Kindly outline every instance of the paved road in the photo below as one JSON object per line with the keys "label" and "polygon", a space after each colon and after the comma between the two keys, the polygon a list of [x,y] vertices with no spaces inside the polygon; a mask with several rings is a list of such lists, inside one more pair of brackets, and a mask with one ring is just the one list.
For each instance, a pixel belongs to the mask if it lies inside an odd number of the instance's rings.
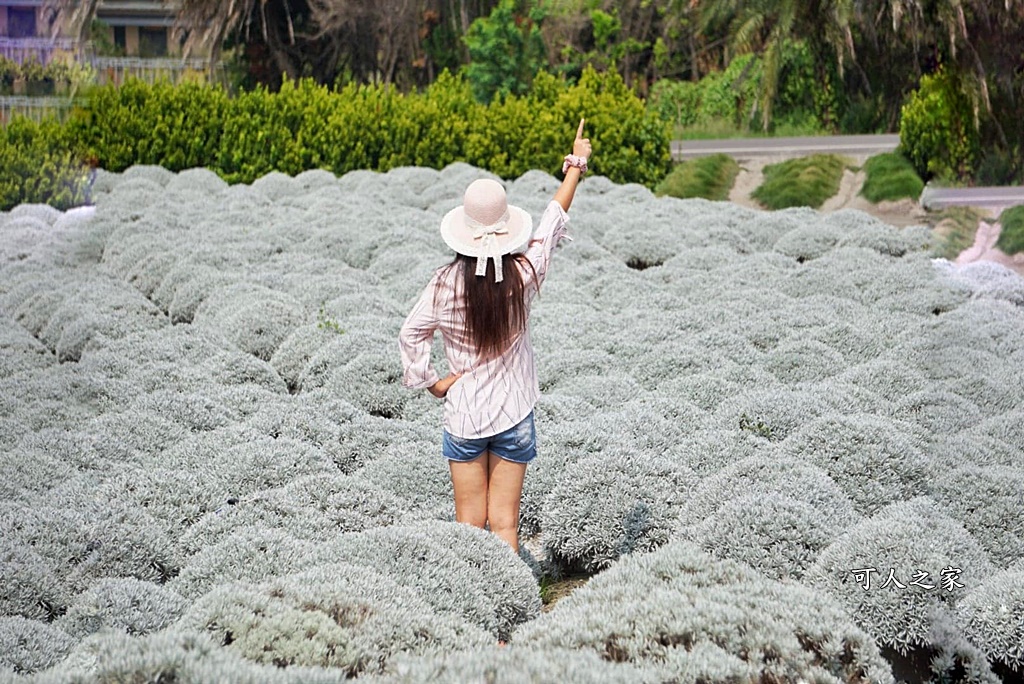
{"label": "paved road", "polygon": [[724,153],[739,159],[748,159],[762,157],[796,157],[819,153],[829,153],[845,155],[869,155],[894,151],[899,143],[899,135],[882,135],[823,136],[809,137],[732,139],[672,141],[671,152],[674,160],[678,161],[718,153]]}

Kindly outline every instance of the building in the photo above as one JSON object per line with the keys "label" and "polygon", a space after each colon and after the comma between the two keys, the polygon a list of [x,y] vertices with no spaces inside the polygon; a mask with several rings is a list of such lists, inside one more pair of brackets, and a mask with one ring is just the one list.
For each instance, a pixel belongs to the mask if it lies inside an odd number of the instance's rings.
{"label": "building", "polygon": [[171,32],[176,12],[176,7],[166,5],[158,0],[102,0],[99,4],[96,17],[109,28],[109,38],[114,45],[123,50],[126,56],[135,56],[146,58],[177,56],[181,55],[181,45],[172,39]]}
{"label": "building", "polygon": [[[174,57],[181,55],[181,44],[172,38],[171,30],[176,14],[176,3],[165,4],[159,0],[99,0],[96,16],[107,32],[108,42],[124,57],[155,58]],[[52,49],[53,41],[43,8],[43,0],[0,0],[0,54],[20,62],[33,54],[41,61],[46,62]],[[67,44],[67,38],[57,38],[58,43]]]}

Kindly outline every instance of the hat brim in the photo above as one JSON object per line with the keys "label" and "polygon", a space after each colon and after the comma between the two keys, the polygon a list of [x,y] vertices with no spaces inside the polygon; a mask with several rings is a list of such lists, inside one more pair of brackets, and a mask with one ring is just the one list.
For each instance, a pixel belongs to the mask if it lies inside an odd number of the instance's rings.
{"label": "hat brim", "polygon": [[[457,253],[472,257],[482,256],[480,240],[473,240],[473,230],[466,225],[464,206],[459,206],[446,213],[441,222],[440,231],[443,239],[447,246]],[[529,213],[517,206],[508,205],[510,218],[506,226],[508,233],[495,235],[495,243],[500,254],[516,253],[525,251],[531,237],[533,228],[532,218]]]}

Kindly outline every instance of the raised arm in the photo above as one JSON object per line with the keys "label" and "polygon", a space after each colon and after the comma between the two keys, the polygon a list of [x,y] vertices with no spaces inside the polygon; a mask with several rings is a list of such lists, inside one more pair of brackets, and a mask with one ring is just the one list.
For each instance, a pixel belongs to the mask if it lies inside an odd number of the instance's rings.
{"label": "raised arm", "polygon": [[[569,166],[565,173],[564,179],[553,199],[562,206],[564,211],[568,211],[574,197],[576,187],[582,174],[582,169],[576,166]],[[583,132],[585,120],[581,118],[573,145],[573,156],[582,158],[584,165],[591,155],[591,145],[589,139],[583,138]]]}

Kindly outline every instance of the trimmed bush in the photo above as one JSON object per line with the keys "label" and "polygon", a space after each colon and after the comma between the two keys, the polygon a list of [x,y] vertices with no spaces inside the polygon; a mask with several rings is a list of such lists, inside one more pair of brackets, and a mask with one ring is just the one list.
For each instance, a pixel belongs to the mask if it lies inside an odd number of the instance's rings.
{"label": "trimmed bush", "polygon": [[962,625],[966,636],[992,659],[1003,664],[1017,673],[1024,669],[1024,564],[1017,562],[1014,566],[990,576],[966,593],[957,605],[956,614],[958,620]]}
{"label": "trimmed bush", "polygon": [[523,681],[556,681],[571,684],[590,684],[597,682],[608,684],[632,684],[658,681],[650,671],[629,663],[610,662],[590,651],[580,651],[558,648],[536,648],[511,645],[505,648],[476,651],[461,650],[429,656],[413,657],[402,654],[397,655],[388,662],[385,673],[360,677],[367,684],[409,684],[434,681],[489,682],[496,684],[516,684]]}
{"label": "trimmed bush", "polygon": [[833,524],[816,508],[799,500],[774,493],[742,496],[728,501],[713,514],[687,531],[686,537],[715,557],[739,561],[754,568],[766,576],[775,579],[800,579],[822,550],[846,527]]}
{"label": "trimmed bush", "polygon": [[340,684],[348,679],[343,671],[309,667],[293,666],[283,669],[276,665],[259,665],[222,646],[205,634],[173,627],[160,632],[139,637],[105,631],[87,637],[71,650],[65,661],[45,672],[33,676],[32,681],[42,684],[59,684],[81,678],[84,671],[101,681],[230,681],[242,684],[297,684],[307,682],[311,684]]}
{"label": "trimmed bush", "polygon": [[670,459],[626,449],[620,452],[597,455],[578,461],[571,469],[573,476],[562,480],[546,498],[541,514],[541,525],[545,547],[558,563],[592,572],[606,567],[621,555],[652,550],[668,541],[681,503],[698,481],[695,473]]}
{"label": "trimmed bush", "polygon": [[[834,570],[849,625],[865,592],[869,632],[892,649],[901,640],[933,657],[937,678],[962,671],[985,682],[985,654],[1000,643],[972,643],[955,615],[959,595],[920,604],[841,584],[853,563],[888,564],[906,584],[905,567],[962,567],[962,581],[1017,566],[1014,497],[1024,425],[1024,320],[1012,276],[979,271],[960,283],[906,237],[855,211],[823,217],[809,208],[763,214],[725,204],[656,198],[644,187],[590,177],[579,189],[573,241],[560,246],[531,328],[544,395],[537,408],[539,455],[524,481],[519,558],[490,532],[455,523],[450,475],[440,449],[443,402],[399,387],[400,362],[394,344],[401,321],[434,269],[450,258],[436,227],[473,179],[490,175],[461,162],[440,171],[399,166],[388,172],[270,174],[251,186],[229,186],[208,170],[174,173],[153,165],[98,175],[92,217],[34,204],[0,217],[30,256],[0,263],[0,311],[11,330],[0,336],[0,440],[6,483],[0,490],[0,605],[7,614],[66,626],[81,642],[45,676],[54,682],[84,677],[177,677],[208,681],[317,681],[359,672],[399,676],[392,659],[408,646],[409,676],[430,676],[457,647],[468,671],[488,666],[498,634],[513,639],[527,669],[552,648],[573,648],[585,626],[585,652],[626,661],[606,676],[626,671],[655,681],[770,677],[830,681],[852,664],[839,637],[799,642],[820,620],[804,593],[783,596],[804,611],[780,622],[766,573],[798,592]],[[658,592],[662,582],[639,572],[635,587],[608,589],[642,613],[619,619],[618,597],[584,620],[540,615],[538,587],[571,570],[601,571],[591,582],[687,540],[759,568],[751,589],[692,600]],[[118,338],[94,334],[76,362],[61,362],[49,347],[102,295],[95,308]],[[508,184],[509,199],[539,215],[559,180],[535,170]],[[337,625],[329,611],[376,589],[387,575],[374,628]],[[519,642],[533,625],[563,621],[565,640],[556,644]],[[195,635],[226,614],[238,641],[211,627],[212,643]],[[671,567],[685,593],[704,575]],[[140,309],[165,322],[156,329],[137,329]],[[448,368],[439,338],[432,353],[439,373]],[[640,640],[658,655],[629,658]],[[640,271],[630,257],[666,260]],[[338,662],[337,669],[304,668],[299,663]],[[117,638],[116,629],[155,633]]]}
{"label": "trimmed bush", "polygon": [[731,561],[715,561],[688,543],[674,542],[654,552],[623,559],[556,604],[552,610],[516,632],[515,644],[545,648],[563,648],[596,653],[608,661],[629,663],[653,669],[659,679],[693,683],[708,680],[776,678],[783,680],[862,676],[878,682],[892,682],[891,672],[870,637],[853,625],[840,607],[822,594],[795,584],[785,584],[764,578],[749,568]]}
{"label": "trimmed bush", "polygon": [[342,669],[349,677],[380,670],[389,656],[399,652],[418,654],[443,652],[458,647],[481,648],[494,642],[491,636],[452,615],[435,613],[421,594],[371,569],[345,564],[307,565],[303,571],[269,579],[259,585],[224,584],[197,600],[179,622],[184,628],[204,631],[229,650],[251,661],[280,667],[315,666]]}
{"label": "trimmed bush", "polygon": [[810,585],[824,589],[839,599],[858,625],[873,635],[880,644],[905,655],[910,649],[929,646],[926,638],[930,628],[932,609],[937,606],[955,607],[960,600],[993,573],[994,569],[987,554],[974,538],[955,520],[944,514],[933,500],[925,496],[889,505],[843,534],[821,553],[804,577]]}
{"label": "trimmed bush", "polygon": [[1024,484],[1024,475],[1014,468],[1003,466],[972,464],[966,466],[937,472],[929,481],[928,493],[970,532],[986,550],[995,564],[1003,568],[1024,556],[1024,508],[1020,505]]}
{"label": "trimmed bush", "polygon": [[769,165],[764,168],[765,181],[750,194],[770,210],[804,206],[817,209],[829,198],[837,194],[844,169],[848,164],[845,160],[835,155],[819,154]]}
{"label": "trimmed bush", "polygon": [[75,639],[57,627],[52,625],[18,616],[13,617],[4,616],[0,618],[0,668],[19,674],[31,673],[47,668],[60,661],[75,645]]}
{"label": "trimmed bush", "polygon": [[172,591],[153,583],[130,579],[111,579],[99,580],[87,591],[75,598],[67,613],[54,624],[70,635],[81,637],[106,629],[122,631],[135,636],[159,631],[174,622],[183,612],[187,604],[185,599]]}
{"label": "trimmed bush", "polygon": [[891,201],[907,198],[917,201],[924,188],[924,183],[908,159],[900,153],[891,152],[876,155],[868,159],[862,169],[867,174],[860,194],[872,202]]}
{"label": "trimmed bush", "polygon": [[8,211],[22,203],[44,203],[60,209],[65,209],[85,203],[88,197],[89,169],[84,156],[77,148],[73,135],[55,119],[49,118],[39,124],[24,116],[15,116],[0,129],[0,211]]}
{"label": "trimmed bush", "polygon": [[996,246],[1007,254],[1012,255],[1024,251],[1024,206],[1016,206],[1007,209],[1002,212],[999,218],[1001,230]]}
{"label": "trimmed bush", "polygon": [[896,421],[864,414],[846,416],[830,415],[813,420],[788,437],[782,447],[783,453],[807,462],[824,470],[850,499],[859,514],[870,515],[891,503],[905,500],[924,493],[929,464],[921,441],[910,426]]}
{"label": "trimmed bush", "polygon": [[655,193],[660,196],[669,196],[682,199],[691,198],[702,198],[715,201],[727,201],[735,179],[739,172],[739,164],[728,155],[716,154],[677,164],[672,170],[655,188]]}

